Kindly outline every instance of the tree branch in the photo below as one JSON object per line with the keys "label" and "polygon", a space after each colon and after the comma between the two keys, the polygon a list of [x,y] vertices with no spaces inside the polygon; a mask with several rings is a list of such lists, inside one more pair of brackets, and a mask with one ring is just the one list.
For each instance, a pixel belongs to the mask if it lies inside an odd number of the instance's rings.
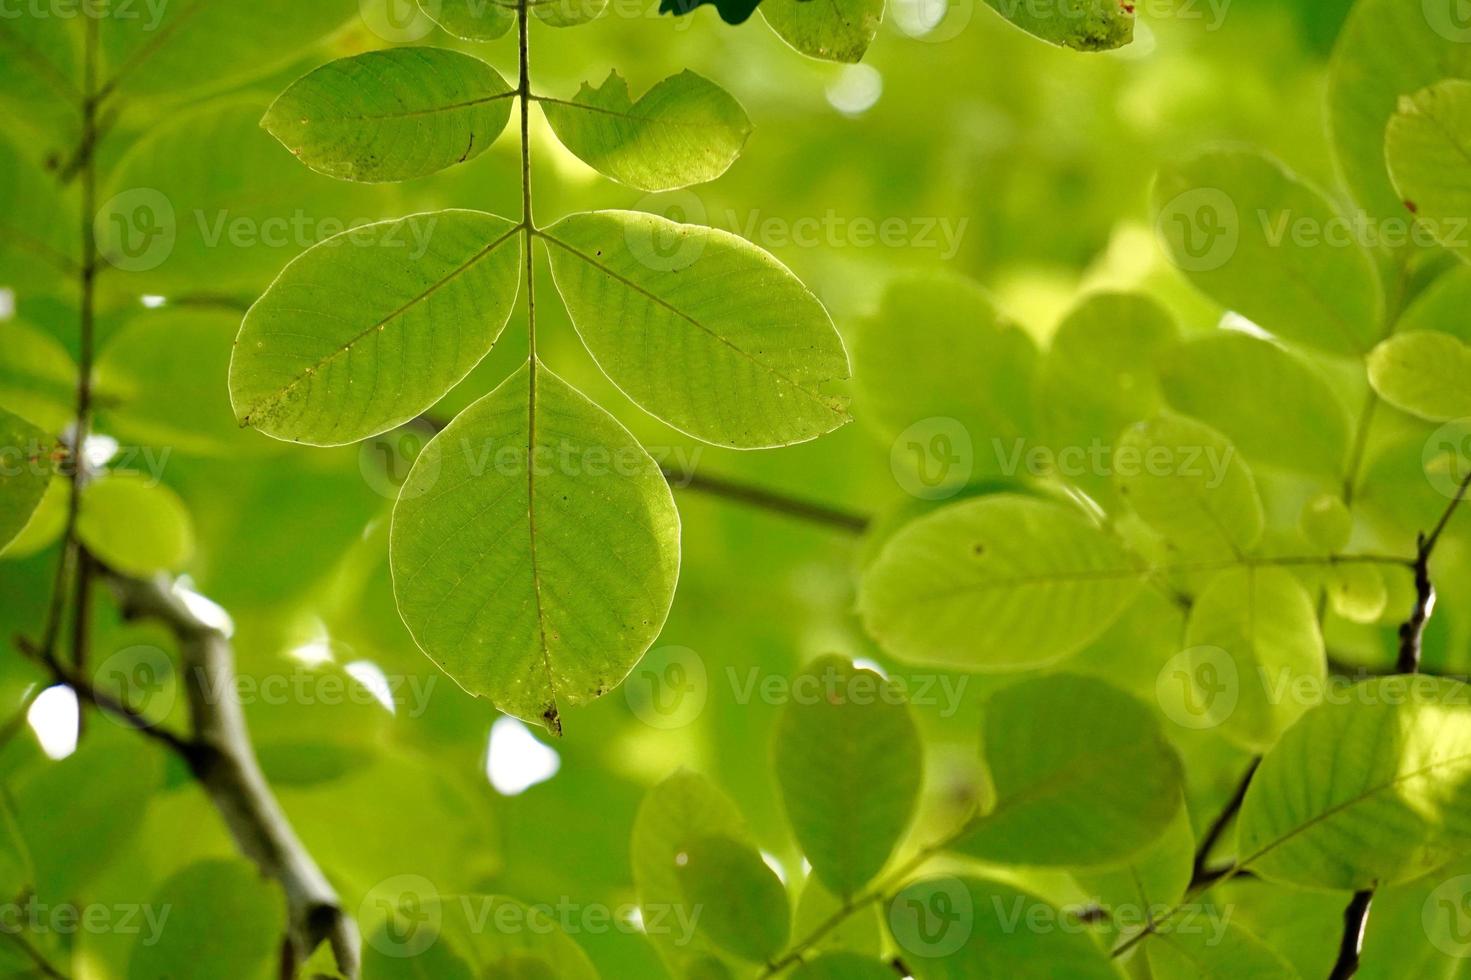
{"label": "tree branch", "polygon": [[142,580],[106,572],[125,618],[157,620],[173,633],[179,645],[182,675],[190,707],[192,735],[179,751],[220,814],[241,852],[283,888],[288,906],[289,960],[282,969],[290,977],[323,941],[329,942],[346,977],[359,975],[359,938],[356,925],[343,909],[339,897],[296,834],[274,796],[256,758],[239,701],[232,695],[236,688],[233,651],[225,633],[196,617],[165,579]]}
{"label": "tree branch", "polygon": [[1241,807],[1252,779],[1261,761],[1261,757],[1255,757],[1251,761],[1230,798],[1202,837],[1195,855],[1190,885],[1192,889],[1209,883],[1220,878],[1222,874],[1208,868],[1210,854]]}
{"label": "tree branch", "polygon": [[1336,961],[1329,975],[1329,980],[1346,980],[1355,975],[1360,965],[1360,954],[1373,894],[1373,890],[1365,890],[1354,893],[1344,912],[1344,928]]}

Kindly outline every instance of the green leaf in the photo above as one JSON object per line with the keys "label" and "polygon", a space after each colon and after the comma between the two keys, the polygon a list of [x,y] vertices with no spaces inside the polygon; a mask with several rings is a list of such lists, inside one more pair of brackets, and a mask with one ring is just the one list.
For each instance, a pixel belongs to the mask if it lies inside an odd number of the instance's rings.
{"label": "green leaf", "polygon": [[[24,284],[31,289],[63,282],[74,275],[80,264],[77,258],[78,221],[73,203],[61,195],[55,176],[46,173],[4,134],[0,134],[0,285],[14,286]],[[6,50],[3,42],[5,25],[0,24],[0,53]]]}
{"label": "green leaf", "polygon": [[740,958],[757,963],[770,962],[787,944],[790,933],[790,910],[785,886],[753,847],[731,838],[718,836],[695,839],[675,856],[676,874],[688,908],[702,910],[698,927],[709,940]]}
{"label": "green leaf", "polygon": [[892,980],[895,975],[893,967],[882,961],[854,953],[838,952],[826,954],[799,966],[791,975],[792,980]]}
{"label": "green leaf", "polygon": [[1076,652],[1104,631],[1135,597],[1145,572],[1132,567],[1122,548],[1068,507],[1022,496],[997,494],[951,505],[908,524],[890,539],[859,585],[858,609],[869,634],[892,655],[907,662],[976,670],[1024,669],[1054,662]]}
{"label": "green leaf", "polygon": [[1251,471],[1230,441],[1209,426],[1185,418],[1165,415],[1131,426],[1121,437],[1115,455],[1115,485],[1137,514],[1182,554],[1239,558],[1255,546],[1262,536],[1265,521],[1262,503]]}
{"label": "green leaf", "polygon": [[761,7],[762,14],[767,23],[786,43],[799,52],[812,58],[845,63],[859,63],[878,32],[885,9],[885,0],[765,0]]}
{"label": "green leaf", "polygon": [[121,472],[108,474],[88,484],[83,491],[77,529],[83,544],[106,565],[128,574],[146,575],[165,570],[176,570],[193,555],[195,543],[192,521],[183,502],[174,491],[141,475]]}
{"label": "green leaf", "polygon": [[1403,675],[1365,681],[1310,710],[1265,757],[1249,786],[1238,824],[1240,864],[1268,879],[1311,888],[1359,890],[1410,880],[1471,849],[1471,691],[1456,680]]}
{"label": "green leaf", "polygon": [[60,433],[75,417],[75,393],[78,370],[66,348],[53,337],[20,320],[0,321],[0,344],[8,355],[0,361],[0,405],[49,432]]}
{"label": "green leaf", "polygon": [[433,174],[484,153],[504,129],[510,117],[513,90],[491,66],[471,56],[443,48],[405,47],[369,52],[327,63],[292,84],[270,107],[261,124],[289,150],[315,171],[340,179],[367,182],[399,181]]}
{"label": "green leaf", "polygon": [[497,39],[505,34],[516,22],[515,5],[498,0],[420,0],[419,7],[450,34],[465,40],[485,41]]}
{"label": "green leaf", "polygon": [[1153,936],[1146,947],[1149,965],[1154,980],[1195,980],[1206,977],[1222,980],[1298,980],[1300,974],[1286,959],[1241,925],[1224,921],[1213,928],[1164,929]]}
{"label": "green leaf", "polygon": [[[652,923],[657,916],[665,920],[685,909],[684,892],[677,873],[676,857],[701,838],[718,837],[750,842],[749,833],[737,806],[707,779],[694,773],[680,770],[649,790],[640,806],[633,825],[630,854],[634,884],[645,921]],[[649,929],[649,938],[672,964],[695,960],[706,945],[698,936],[694,943],[684,943],[674,930]]]}
{"label": "green leaf", "polygon": [[772,256],[733,234],[629,211],[603,211],[568,216],[545,231],[555,280],[576,329],[604,372],[640,407],[683,432],[710,443],[741,448],[766,448],[808,441],[847,423],[847,397],[832,390],[849,377],[845,348],[825,309],[805,286]]}
{"label": "green leaf", "polygon": [[54,126],[70,133],[76,123],[72,117],[81,98],[80,46],[76,45],[71,20],[60,16],[18,16],[0,17],[0,98],[16,118]]}
{"label": "green leaf", "polygon": [[1355,234],[1354,225],[1320,193],[1273,160],[1253,150],[1224,149],[1206,152],[1161,170],[1153,188],[1158,232],[1171,259],[1200,290],[1228,309],[1235,310],[1281,338],[1335,354],[1356,355],[1366,353],[1383,333],[1384,301],[1374,260]]}
{"label": "green leaf", "polygon": [[1082,51],[1107,51],[1127,45],[1133,41],[1135,19],[1133,6],[1114,0],[1059,0],[1044,4],[1027,3],[1020,0],[986,0],[987,4],[1016,26],[1029,33],[1053,44]]}
{"label": "green leaf", "polygon": [[531,9],[538,19],[549,26],[556,27],[573,27],[588,23],[602,16],[609,4],[610,0],[545,0],[532,5]]}
{"label": "green leaf", "polygon": [[1097,947],[1068,913],[1033,895],[1006,884],[977,878],[937,877],[907,885],[888,905],[888,922],[903,961],[917,980],[973,980],[977,978],[1067,978],[1071,980],[1120,980],[1107,954]]}
{"label": "green leaf", "polygon": [[571,102],[542,98],[538,102],[557,138],[576,156],[612,180],[646,191],[668,190],[713,180],[725,172],[737,158],[750,133],[752,124],[740,104],[720,87],[688,69],[655,85],[635,103],[631,98],[627,81],[614,70],[598,89],[585,82]]}
{"label": "green leaf", "polygon": [[1113,442],[1128,423],[1155,415],[1164,404],[1155,368],[1162,355],[1178,341],[1178,328],[1168,312],[1147,296],[1121,293],[1099,293],[1086,298],[1061,322],[1037,368],[1035,395],[1039,434],[1051,451],[1057,476],[1100,498],[1111,490],[1107,466],[1090,466],[1094,452],[1111,452]]}
{"label": "green leaf", "polygon": [[[1385,153],[1385,130],[1401,98],[1449,77],[1471,77],[1471,33],[1460,19],[1457,2],[1402,2],[1398,0],[1357,0],[1339,35],[1330,66],[1328,96],[1328,119],[1339,170],[1358,203],[1374,218],[1403,220],[1409,217],[1387,174]],[[1403,240],[1383,243],[1391,249],[1403,248],[1410,238],[1407,226],[1396,230]]]}
{"label": "green leaf", "polygon": [[[1327,681],[1326,657],[1313,598],[1289,571],[1271,567],[1229,569],[1215,576],[1194,601],[1187,621],[1184,640],[1186,649],[1169,662],[1159,680],[1160,700],[1170,718],[1188,729],[1219,727],[1223,735],[1253,752],[1265,751],[1313,702]],[[1313,692],[1312,699],[1302,697],[1303,690]]]}
{"label": "green leaf", "polygon": [[973,282],[955,275],[907,274],[888,284],[876,316],[856,322],[852,337],[855,397],[860,415],[884,440],[892,440],[891,462],[905,473],[917,469],[918,489],[933,500],[949,496],[976,476],[1018,475],[1009,464],[1015,452],[1026,450],[1025,440],[1031,430],[1031,387],[1037,359],[1036,346],[1028,335],[999,312],[987,294]]}
{"label": "green leaf", "polygon": [[1174,409],[1211,425],[1227,437],[1250,459],[1295,472],[1342,477],[1349,451],[1351,423],[1348,411],[1323,375],[1304,360],[1270,342],[1241,333],[1222,331],[1188,342],[1163,357],[1160,376],[1166,397]]}
{"label": "green leaf", "polygon": [[134,944],[128,967],[128,980],[212,980],[221,976],[246,978],[263,976],[266,966],[277,959],[285,924],[284,896],[277,885],[244,860],[202,860],[167,878],[153,898],[153,908],[171,910],[160,936],[150,943],[146,933]]}
{"label": "green leaf", "polygon": [[1342,552],[1352,538],[1354,519],[1352,513],[1337,493],[1320,493],[1305,503],[1299,518],[1299,527],[1305,540],[1314,548],[1328,554]]}
{"label": "green leaf", "polygon": [[902,690],[872,671],[856,668],[847,660],[832,656],[819,658],[792,679],[793,698],[780,715],[773,745],[775,771],[789,821],[815,875],[839,898],[851,899],[881,871],[914,815],[922,781],[923,749]]}
{"label": "green leaf", "polygon": [[351,0],[322,0],[308,4],[290,0],[254,0],[248,3],[194,1],[185,3],[168,3],[133,9],[137,16],[105,16],[98,18],[103,65],[102,87],[133,99],[177,100],[225,88],[251,78],[259,78],[291,62],[302,51],[360,14],[360,4]]}
{"label": "green leaf", "polygon": [[63,451],[56,439],[17,416],[0,408],[0,551],[4,550],[29,522],[43,499],[52,476],[56,471],[59,451]]}
{"label": "green leaf", "polygon": [[1471,415],[1471,387],[1467,380],[1471,375],[1471,347],[1454,336],[1434,331],[1418,330],[1396,334],[1375,348],[1368,361],[1368,374],[1371,385],[1385,401],[1416,416],[1434,421],[1446,421]]}
{"label": "green leaf", "polygon": [[49,483],[43,496],[30,518],[18,535],[0,550],[0,558],[17,559],[28,557],[49,547],[62,536],[67,522],[70,495],[69,484],[66,480],[53,479]]}
{"label": "green leaf", "polygon": [[105,407],[105,430],[145,446],[168,446],[187,453],[206,455],[232,455],[260,447],[262,442],[242,432],[231,411],[226,389],[231,353],[240,315],[218,310],[174,308],[146,314],[129,321],[112,336],[96,362],[93,390],[98,404]]}
{"label": "green leaf", "polygon": [[1191,883],[1196,842],[1187,808],[1182,805],[1163,833],[1154,841],[1120,865],[1103,868],[1075,870],[1072,874],[1080,887],[1084,889],[1092,905],[1104,913],[1099,926],[1106,936],[1125,934],[1139,927],[1162,907],[1171,907],[1183,899]]}
{"label": "green leaf", "polygon": [[[272,437],[318,445],[347,444],[384,432],[420,415],[456,384],[489,352],[509,317],[516,299],[521,263],[515,225],[507,219],[480,211],[448,210],[370,225],[332,237],[293,260],[244,318],[230,370],[230,397],[239,421]],[[425,239],[412,244],[427,227]]]}
{"label": "green leaf", "polygon": [[1326,570],[1326,589],[1334,612],[1350,622],[1370,624],[1376,623],[1383,616],[1388,604],[1388,587],[1383,575],[1379,569],[1371,565],[1344,564]]}
{"label": "green leaf", "polygon": [[1442,245],[1456,253],[1463,260],[1471,263],[1471,193],[1467,189],[1471,176],[1471,81],[1446,80],[1402,99],[1387,128],[1385,149],[1390,179],[1408,210],[1417,216],[1418,224]]}
{"label": "green leaf", "polygon": [[1154,716],[1140,703],[1100,680],[1064,674],[1020,682],[994,694],[986,707],[982,742],[995,796],[994,806],[974,819],[956,848],[977,857],[1012,864],[1082,866],[1107,864],[1142,850],[1163,832],[1180,808],[1183,779],[1179,759],[1163,737]]}
{"label": "green leaf", "polygon": [[679,521],[670,490],[654,460],[617,421],[544,367],[534,366],[534,426],[529,432],[528,393],[533,375],[525,366],[451,422],[416,458],[394,511],[390,553],[399,610],[419,646],[468,692],[488,697],[499,709],[559,732],[561,706],[587,703],[617,686],[660,632],[672,600],[679,563]]}

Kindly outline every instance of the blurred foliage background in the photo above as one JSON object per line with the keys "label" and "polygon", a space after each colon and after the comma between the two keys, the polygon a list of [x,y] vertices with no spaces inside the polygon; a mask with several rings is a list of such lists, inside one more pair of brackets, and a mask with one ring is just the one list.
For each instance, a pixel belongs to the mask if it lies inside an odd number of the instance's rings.
{"label": "blurred foliage background", "polygon": [[[425,875],[442,892],[504,892],[528,902],[631,903],[627,837],[643,790],[683,765],[706,773],[737,799],[775,861],[798,874],[765,758],[777,705],[739,697],[751,678],[786,677],[811,656],[835,651],[893,667],[860,631],[851,610],[861,542],[850,534],[677,488],[684,525],[683,573],[673,612],[659,644],[621,690],[566,715],[555,776],[511,795],[487,779],[493,710],[465,695],[418,652],[396,616],[386,563],[387,514],[413,442],[390,437],[342,450],[297,450],[233,426],[224,375],[239,312],[328,221],[354,222],[452,206],[518,213],[518,148],[511,132],[478,159],[442,175],[389,187],[340,184],[306,170],[254,123],[275,94],[316,63],[385,44],[356,19],[322,46],[267,77],[181,105],[125,105],[107,144],[115,188],[158,187],[184,216],[173,254],[156,269],[104,278],[99,349],[134,331],[132,362],[118,365],[115,398],[150,404],[150,428],[114,429],[103,398],[98,429],[128,447],[168,448],[161,476],[188,506],[196,542],[185,568],[197,590],[228,609],[245,678],[372,674],[371,663],[394,688],[393,711],[368,698],[263,697],[247,703],[248,725],[291,818],[355,907],[377,883],[398,874]],[[687,66],[716,81],[743,102],[756,127],[743,156],[723,178],[690,191],[647,197],[604,180],[562,150],[534,118],[536,201],[540,221],[579,209],[639,207],[750,236],[794,270],[828,306],[842,331],[872,312],[886,282],[907,270],[944,269],[973,278],[1042,343],[1084,291],[1144,289],[1171,307],[1186,331],[1213,329],[1222,314],[1187,286],[1158,250],[1146,199],[1160,163],[1210,141],[1254,142],[1326,187],[1334,181],[1324,122],[1325,61],[1349,0],[1175,0],[1141,4],[1136,43],[1116,53],[1083,56],[1030,39],[974,0],[895,0],[863,65],[843,67],[803,59],[756,19],[731,29],[708,8],[678,19],[628,7],[578,31],[532,27],[532,57],[539,90],[564,98],[618,66],[637,92]],[[176,763],[101,719],[92,719],[81,751],[54,765],[27,732],[5,744],[0,767],[11,794],[54,794],[60,812],[29,844],[67,857],[94,901],[134,901],[191,859],[233,852],[213,812]],[[620,417],[664,461],[872,516],[914,507],[889,470],[889,446],[863,420],[806,446],[743,454],[698,445],[640,412],[596,370],[555,302],[545,303],[542,359]],[[76,357],[76,297],[16,279],[0,327],[0,391],[62,410],[71,398],[49,338]],[[974,803],[977,706],[995,681],[954,677],[960,701],[918,707],[931,755],[927,801],[913,835],[926,839]],[[675,647],[693,650],[706,675],[703,708],[679,728],[657,727],[639,709],[640,671],[665,669]],[[0,636],[36,631],[49,592],[55,552],[18,548],[0,560]],[[5,110],[0,127],[26,157],[55,166],[75,139],[67,116]],[[663,968],[641,936],[613,930],[576,936],[608,977],[661,977]],[[493,353],[440,407],[446,417],[488,390],[526,356],[520,311]],[[272,242],[207,241],[195,216],[291,219],[304,229]],[[157,629],[121,623],[100,603],[95,660],[171,642]],[[1191,772],[1197,821],[1231,790],[1243,757],[1220,744],[1218,768]],[[1336,942],[1337,903],[1297,905],[1307,963]],[[1174,637],[1137,636],[1126,619],[1090,653],[1100,670]],[[78,935],[80,955],[104,973],[126,961],[128,937]],[[0,698],[12,707],[41,678],[17,655],[0,656]],[[514,41],[472,46],[435,36],[515,74]],[[1426,659],[1444,661],[1456,616],[1433,622]],[[873,243],[863,230],[893,218],[905,227],[904,242]],[[1286,929],[1286,919],[1263,913],[1264,929]],[[144,309],[142,296],[166,297],[163,309]],[[86,799],[55,787],[86,785]]]}

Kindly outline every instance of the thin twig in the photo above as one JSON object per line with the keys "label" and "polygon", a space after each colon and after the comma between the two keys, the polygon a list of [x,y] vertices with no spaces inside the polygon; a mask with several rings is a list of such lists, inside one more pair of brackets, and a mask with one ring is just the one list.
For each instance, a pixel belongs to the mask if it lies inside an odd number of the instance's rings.
{"label": "thin twig", "polygon": [[865,516],[822,504],[802,500],[762,488],[714,476],[663,467],[665,478],[676,488],[706,494],[789,517],[853,533],[861,533],[869,526],[870,520]]}
{"label": "thin twig", "polygon": [[1346,980],[1356,974],[1360,965],[1360,955],[1373,895],[1373,890],[1362,890],[1354,893],[1344,912],[1344,927],[1336,960],[1329,976],[1329,980]]}
{"label": "thin twig", "polygon": [[1220,871],[1208,868],[1209,859],[1212,851],[1241,807],[1252,779],[1261,761],[1260,756],[1252,759],[1232,795],[1202,837],[1195,855],[1190,886],[1195,887],[1207,882],[1219,879],[1223,875]]}

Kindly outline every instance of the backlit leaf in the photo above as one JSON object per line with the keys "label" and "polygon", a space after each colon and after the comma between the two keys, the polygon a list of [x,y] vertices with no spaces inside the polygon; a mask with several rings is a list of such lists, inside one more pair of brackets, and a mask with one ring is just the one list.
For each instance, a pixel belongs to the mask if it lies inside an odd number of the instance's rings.
{"label": "backlit leaf", "polygon": [[748,961],[762,964],[771,960],[786,946],[790,928],[790,910],[784,885],[753,847],[728,837],[702,837],[691,842],[675,856],[676,874],[688,907],[702,909],[698,928],[716,945]]}
{"label": "backlit leaf", "polygon": [[125,573],[145,575],[165,570],[176,570],[192,556],[195,546],[192,522],[184,503],[173,490],[145,475],[132,473],[117,473],[103,476],[88,484],[83,491],[77,529],[82,542],[105,564]]}
{"label": "backlit leaf", "polygon": [[1381,397],[1394,406],[1419,417],[1435,421],[1446,421],[1471,415],[1471,347],[1454,336],[1434,331],[1418,330],[1397,334],[1376,347],[1368,360],[1369,381]]}
{"label": "backlit leaf", "polygon": [[571,215],[544,232],[556,283],[580,336],[609,378],[642,408],[683,432],[710,443],[740,448],[774,447],[808,441],[847,423],[847,399],[839,389],[848,376],[847,353],[825,310],[811,292],[772,256],[731,233],[677,223],[642,212],[604,211]]}
{"label": "backlit leaf", "polygon": [[395,508],[390,549],[398,608],[419,646],[467,691],[490,699],[501,710],[560,732],[560,709],[590,701],[617,687],[660,631],[671,603],[679,564],[679,521],[670,490],[655,462],[619,423],[546,368],[535,367],[535,426],[529,430],[528,389],[533,375],[525,366],[455,419],[417,457]]}
{"label": "backlit leaf", "polygon": [[295,82],[270,107],[261,124],[311,169],[340,179],[371,182],[398,181],[434,173],[484,153],[506,126],[512,107],[512,89],[492,67],[476,58],[443,48],[405,47],[366,53],[328,63]]}
{"label": "backlit leaf", "polygon": [[4,550],[29,522],[45,495],[50,480],[57,467],[60,452],[64,452],[54,438],[19,417],[0,408],[0,551]]}
{"label": "backlit leaf", "polygon": [[1401,99],[1395,115],[1389,121],[1386,137],[1386,154],[1391,181],[1410,212],[1416,215],[1419,223],[1437,241],[1458,254],[1464,261],[1471,262],[1471,166],[1471,82],[1452,78]]}
{"label": "backlit leaf", "polygon": [[884,0],[765,0],[761,7],[762,16],[775,32],[797,51],[810,57],[831,61],[849,63],[859,62],[876,36],[883,18],[885,6]]}
{"label": "backlit leaf", "polygon": [[1134,5],[1117,0],[1059,0],[1044,4],[1027,3],[1022,0],[985,0],[991,7],[1012,23],[1033,35],[1054,44],[1083,51],[1105,51],[1128,45],[1134,38]]}

